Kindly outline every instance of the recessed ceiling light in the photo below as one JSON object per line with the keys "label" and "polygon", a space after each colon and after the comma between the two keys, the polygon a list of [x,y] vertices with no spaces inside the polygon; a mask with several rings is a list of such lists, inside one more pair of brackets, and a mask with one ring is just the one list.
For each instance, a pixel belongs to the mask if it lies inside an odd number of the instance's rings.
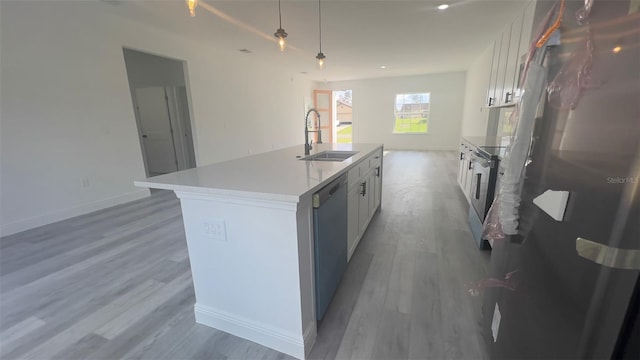
{"label": "recessed ceiling light", "polygon": [[386,65],[382,65],[381,64],[380,69],[385,69],[388,67]]}
{"label": "recessed ceiling light", "polygon": [[442,4],[437,7],[440,10],[445,10],[449,8],[449,5],[447,4]]}
{"label": "recessed ceiling light", "polygon": [[616,46],[612,49],[613,53],[617,54],[618,53],[622,50],[622,47],[618,45],[619,46]]}

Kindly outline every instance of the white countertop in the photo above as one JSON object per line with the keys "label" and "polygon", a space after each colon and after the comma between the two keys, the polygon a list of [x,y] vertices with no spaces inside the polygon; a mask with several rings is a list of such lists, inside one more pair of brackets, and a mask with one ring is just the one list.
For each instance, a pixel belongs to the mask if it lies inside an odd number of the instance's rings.
{"label": "white countertop", "polygon": [[355,156],[340,162],[326,161],[310,161],[300,160],[295,156],[304,156],[304,144],[283,149],[232,160],[135,181],[135,186],[205,194],[215,194],[257,199],[296,202],[305,194],[315,192],[382,146],[381,144],[313,144],[312,154],[328,150],[359,151]]}

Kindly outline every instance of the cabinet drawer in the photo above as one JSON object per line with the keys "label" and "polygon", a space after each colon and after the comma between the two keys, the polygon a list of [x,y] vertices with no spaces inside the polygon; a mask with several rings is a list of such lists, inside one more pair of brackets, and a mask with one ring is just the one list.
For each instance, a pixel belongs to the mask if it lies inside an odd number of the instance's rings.
{"label": "cabinet drawer", "polygon": [[371,165],[371,161],[372,157],[370,156],[364,160],[359,164],[361,177],[362,176],[370,169]]}
{"label": "cabinet drawer", "polygon": [[350,170],[348,172],[348,183],[350,188],[356,185],[360,184],[362,177],[366,176],[369,171],[381,165],[382,159],[382,150],[378,150],[371,155],[363,160],[355,166]]}
{"label": "cabinet drawer", "polygon": [[377,151],[376,153],[369,158],[369,162],[370,162],[369,166],[370,168],[374,168],[380,165],[382,160],[382,155],[381,151]]}

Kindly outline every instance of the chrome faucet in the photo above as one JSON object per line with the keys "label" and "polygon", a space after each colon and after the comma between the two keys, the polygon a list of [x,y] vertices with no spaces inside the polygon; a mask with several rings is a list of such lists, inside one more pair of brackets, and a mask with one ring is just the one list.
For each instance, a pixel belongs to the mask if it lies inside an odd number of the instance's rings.
{"label": "chrome faucet", "polygon": [[[312,148],[312,141],[313,140],[309,141],[309,133],[314,132],[318,133],[318,139],[317,143],[322,144],[321,136],[320,123],[320,114],[315,108],[311,108],[306,114],[305,119],[305,127],[304,125],[305,133],[305,155],[310,155],[310,151]],[[308,116],[311,112],[315,112],[317,116],[318,120],[318,125],[315,130],[309,130]]]}

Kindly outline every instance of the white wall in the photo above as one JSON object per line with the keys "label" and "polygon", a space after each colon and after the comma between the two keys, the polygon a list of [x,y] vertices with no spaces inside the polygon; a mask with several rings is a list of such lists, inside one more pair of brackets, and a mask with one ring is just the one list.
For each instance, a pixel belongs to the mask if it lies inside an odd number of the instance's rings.
{"label": "white wall", "polygon": [[461,135],[466,136],[485,136],[487,130],[489,111],[487,107],[487,90],[489,86],[491,65],[492,65],[493,49],[494,44],[490,44],[480,57],[478,57],[468,69],[467,74],[465,92],[464,112]]}
{"label": "white wall", "polygon": [[[461,126],[465,87],[465,72],[454,72],[452,73],[431,74],[401,77],[393,77],[350,81],[323,83],[318,83],[314,87],[336,90],[353,89],[353,142],[360,143],[383,143],[386,149],[445,150],[452,150],[457,149]],[[410,92],[431,92],[430,115],[428,126],[428,134],[393,134],[395,94]]]}
{"label": "white wall", "polygon": [[191,98],[197,163],[201,165],[301,143],[302,97],[309,94],[311,84],[306,79],[261,63],[249,54],[217,52],[211,44],[193,41],[110,14],[101,2],[57,1],[3,2],[1,6],[1,89],[0,234],[5,235],[145,196],[149,193],[133,186],[133,180],[145,177],[123,56],[122,46],[187,61],[187,80]]}

